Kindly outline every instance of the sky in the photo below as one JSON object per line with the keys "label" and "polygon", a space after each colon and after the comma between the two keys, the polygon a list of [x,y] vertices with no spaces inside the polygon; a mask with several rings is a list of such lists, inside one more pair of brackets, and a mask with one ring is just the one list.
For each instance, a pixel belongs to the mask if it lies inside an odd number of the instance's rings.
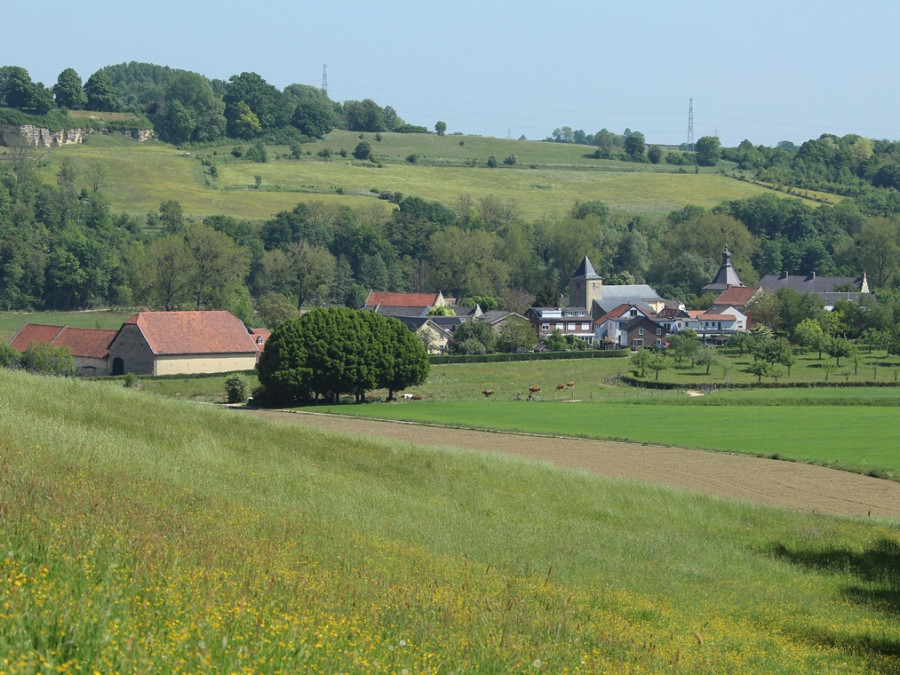
{"label": "sky", "polygon": [[563,126],[593,134],[604,128],[620,135],[626,128],[643,133],[648,144],[676,145],[688,141],[691,105],[693,139],[717,135],[726,148],[745,140],[772,147],[784,139],[798,144],[824,134],[857,134],[875,139],[900,139],[900,54],[895,37],[900,24],[900,4],[894,0],[798,0],[725,2],[706,0],[558,0],[551,2],[493,0],[342,2],[291,0],[258,0],[254,3],[225,0],[158,0],[146,3],[46,0],[6,3],[0,27],[0,65],[22,65],[36,81],[52,86],[63,69],[73,67],[84,80],[104,66],[134,61],[185,69],[223,80],[243,72],[255,72],[280,89],[293,83],[321,86],[327,74],[327,93],[333,101],[372,99],[382,106],[391,105],[406,122],[432,129],[439,119],[447,124],[447,132],[541,140]]}

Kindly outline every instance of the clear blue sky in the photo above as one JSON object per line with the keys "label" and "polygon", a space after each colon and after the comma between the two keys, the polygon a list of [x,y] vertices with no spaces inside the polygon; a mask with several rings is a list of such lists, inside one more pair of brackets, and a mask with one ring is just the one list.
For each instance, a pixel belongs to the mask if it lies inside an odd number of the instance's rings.
{"label": "clear blue sky", "polygon": [[896,0],[715,2],[710,0],[559,0],[552,2],[486,0],[342,2],[166,0],[141,3],[102,0],[6,2],[0,27],[0,65],[23,65],[34,79],[52,87],[62,69],[73,67],[85,80],[100,67],[131,61],[170,66],[225,80],[232,75],[252,70],[280,89],[293,82],[319,86],[327,63],[328,95],[335,101],[370,98],[382,105],[392,105],[405,121],[432,129],[437,119],[447,122],[448,132],[543,139],[563,125],[593,133],[603,128],[620,134],[626,128],[643,132],[648,143],[677,144],[687,139],[689,99],[693,99],[693,138],[717,134],[727,147],[746,139],[770,146],[787,139],[797,143],[829,133],[900,139],[900,50],[897,46],[900,6]]}

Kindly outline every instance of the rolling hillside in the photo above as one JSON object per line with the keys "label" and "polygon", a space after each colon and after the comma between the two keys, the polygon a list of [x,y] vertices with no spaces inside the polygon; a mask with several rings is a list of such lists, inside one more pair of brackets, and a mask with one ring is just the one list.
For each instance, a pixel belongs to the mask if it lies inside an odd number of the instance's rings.
{"label": "rolling hillside", "polygon": [[896,611],[898,539],[892,523],[799,514],[484,454],[379,441],[260,420],[237,412],[170,400],[110,383],[45,378],[0,370],[0,567],[0,666],[6,672],[297,672],[302,670],[360,672],[640,672],[743,673],[898,672],[900,653]]}
{"label": "rolling hillside", "polygon": [[[85,144],[44,151],[43,176],[52,183],[64,156],[85,164],[102,163],[109,169],[105,189],[115,210],[139,216],[157,210],[162,201],[173,199],[181,203],[186,214],[198,217],[221,214],[250,219],[265,219],[302,201],[336,202],[357,208],[370,204],[389,209],[388,203],[377,199],[378,192],[387,191],[453,204],[462,194],[477,199],[488,196],[514,202],[521,215],[529,219],[555,216],[567,212],[575,201],[602,200],[614,209],[637,213],[664,213],[692,204],[709,208],[725,200],[748,198],[766,192],[769,188],[733,177],[739,175],[725,163],[714,169],[687,168],[592,159],[590,146],[458,136],[383,133],[379,142],[371,135],[334,130],[325,140],[302,146],[302,158],[288,159],[288,147],[268,146],[269,162],[255,163],[233,158],[230,146],[185,151],[157,142],[142,144],[121,138],[90,137]],[[356,161],[352,153],[361,136],[370,144],[377,163]],[[202,158],[216,165],[217,177],[211,177],[200,162]],[[516,166],[505,166],[501,161],[513,153],[517,158]],[[491,170],[484,165],[493,154],[501,165]],[[319,152],[328,149],[330,158],[319,157]],[[415,166],[405,159],[416,154]]]}

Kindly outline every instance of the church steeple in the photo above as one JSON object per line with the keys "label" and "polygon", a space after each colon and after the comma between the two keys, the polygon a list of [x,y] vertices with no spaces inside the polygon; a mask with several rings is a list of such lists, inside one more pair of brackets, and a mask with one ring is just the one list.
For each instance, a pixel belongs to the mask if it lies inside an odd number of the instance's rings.
{"label": "church steeple", "polygon": [[569,281],[569,306],[578,307],[590,310],[594,300],[599,300],[602,295],[602,279],[595,271],[588,257],[586,255]]}
{"label": "church steeple", "polygon": [[706,292],[721,292],[731,287],[744,287],[732,265],[730,250],[726,244],[722,257],[722,263],[715,277],[712,282],[702,288]]}

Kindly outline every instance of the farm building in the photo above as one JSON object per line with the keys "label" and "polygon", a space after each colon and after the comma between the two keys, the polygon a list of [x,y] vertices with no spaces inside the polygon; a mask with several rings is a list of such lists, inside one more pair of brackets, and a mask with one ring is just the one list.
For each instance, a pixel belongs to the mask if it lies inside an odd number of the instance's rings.
{"label": "farm building", "polygon": [[10,346],[22,353],[32,342],[70,347],[78,375],[120,375],[128,372],[149,375],[213,373],[253,369],[269,335],[267,329],[247,329],[238,318],[225,311],[182,311],[178,312],[141,312],[132,316],[117,330],[71,328],[67,326],[54,326],[26,323],[10,342]]}
{"label": "farm building", "polygon": [[116,333],[109,346],[110,373],[114,375],[128,373],[158,375],[228,372],[253,369],[265,343],[266,336],[252,334],[238,318],[225,311],[179,311],[175,312],[140,312],[128,319]]}
{"label": "farm building", "polygon": [[26,323],[8,344],[18,351],[23,353],[33,342],[68,347],[71,351],[75,365],[77,375],[100,376],[109,374],[108,364],[109,344],[118,331],[110,329],[89,329]]}

